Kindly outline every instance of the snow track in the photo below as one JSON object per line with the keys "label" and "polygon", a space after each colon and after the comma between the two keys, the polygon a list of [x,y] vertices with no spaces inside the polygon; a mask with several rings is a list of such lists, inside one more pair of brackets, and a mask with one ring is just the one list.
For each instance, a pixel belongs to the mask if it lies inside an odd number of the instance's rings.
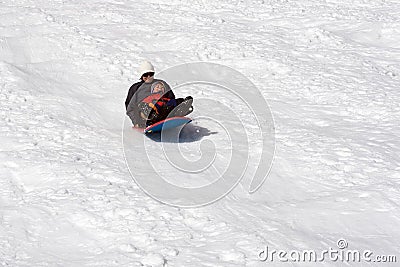
{"label": "snow track", "polygon": [[[399,4],[395,1],[238,1],[127,1],[80,1],[17,0],[0,2],[0,266],[267,266],[257,258],[259,249],[267,245],[276,250],[313,249],[320,251],[335,246],[338,238],[346,238],[351,249],[370,249],[376,254],[395,254],[399,252],[400,191],[400,105],[400,39]],[[132,180],[124,160],[121,141],[122,123],[125,117],[123,103],[139,62],[151,58],[158,71],[183,62],[206,61],[224,64],[245,74],[256,84],[270,104],[275,119],[277,148],[274,165],[266,183],[254,194],[248,195],[246,180],[224,199],[210,206],[194,209],[180,209],[163,205],[145,195]],[[222,144],[226,138],[210,127],[180,146],[188,152],[205,139]],[[215,99],[224,97],[220,91],[194,91],[183,87],[177,94],[206,95]],[[200,107],[194,111],[199,115],[214,107]],[[333,266],[344,263],[325,261],[318,266]],[[237,105],[238,112],[247,112],[245,105]],[[205,173],[198,181],[208,180]],[[251,146],[257,146],[256,140],[252,139]]]}

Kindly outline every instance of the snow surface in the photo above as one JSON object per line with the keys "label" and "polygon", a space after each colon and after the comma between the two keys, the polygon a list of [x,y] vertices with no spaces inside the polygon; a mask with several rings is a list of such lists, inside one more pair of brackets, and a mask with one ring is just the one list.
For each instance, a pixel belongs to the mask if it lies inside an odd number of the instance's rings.
{"label": "snow surface", "polygon": [[[215,1],[203,0],[142,1],[118,0],[97,1],[59,0],[15,0],[0,2],[0,266],[253,266],[280,265],[260,261],[256,254],[266,245],[278,250],[309,249],[321,250],[334,247],[338,238],[346,238],[351,249],[370,249],[376,254],[400,255],[400,184],[400,2],[387,0],[316,1],[252,0]],[[201,61],[220,63],[240,71],[255,83],[268,101],[275,119],[276,135],[276,156],[270,175],[264,185],[255,194],[248,194],[247,179],[225,198],[209,206],[191,209],[176,208],[161,204],[143,193],[133,181],[125,162],[121,140],[122,126],[125,117],[123,104],[128,88],[135,80],[136,67],[144,59],[150,59],[159,71],[184,62]],[[226,136],[207,121],[198,120],[178,146],[187,154],[196,150],[205,139],[223,148]],[[206,94],[209,98],[224,99],[224,92],[207,88],[186,87],[175,92],[181,96]],[[209,172],[184,181],[196,186],[213,177]],[[216,106],[197,106],[193,116],[211,115]],[[326,261],[312,266],[342,266],[347,263]],[[235,107],[246,115],[247,108],[239,103]],[[250,144],[258,154],[257,137]],[[297,263],[285,263],[289,266],[309,265]],[[170,179],[177,179],[171,170]],[[362,266],[378,264],[363,262]]]}

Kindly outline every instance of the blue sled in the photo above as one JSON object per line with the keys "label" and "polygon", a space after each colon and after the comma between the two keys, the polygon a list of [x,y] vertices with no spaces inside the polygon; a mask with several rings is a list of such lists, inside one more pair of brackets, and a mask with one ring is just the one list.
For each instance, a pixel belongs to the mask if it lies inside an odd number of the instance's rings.
{"label": "blue sled", "polygon": [[161,132],[162,130],[166,130],[178,127],[186,124],[191,122],[192,121],[190,118],[184,117],[172,117],[161,121],[149,126],[144,129],[144,133],[147,134],[158,132]]}

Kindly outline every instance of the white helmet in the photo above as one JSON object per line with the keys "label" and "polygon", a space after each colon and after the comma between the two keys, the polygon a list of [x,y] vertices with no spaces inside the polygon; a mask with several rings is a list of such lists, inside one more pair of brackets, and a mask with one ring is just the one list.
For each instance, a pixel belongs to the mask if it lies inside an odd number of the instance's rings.
{"label": "white helmet", "polygon": [[154,66],[150,63],[152,62],[147,61],[143,61],[139,67],[138,70],[139,78],[141,78],[143,74],[147,73],[148,72],[155,72],[154,70]]}

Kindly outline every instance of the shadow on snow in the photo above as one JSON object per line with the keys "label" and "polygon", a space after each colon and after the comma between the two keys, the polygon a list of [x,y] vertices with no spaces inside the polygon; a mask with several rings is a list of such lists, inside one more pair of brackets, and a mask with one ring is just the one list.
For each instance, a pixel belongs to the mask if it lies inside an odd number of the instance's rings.
{"label": "shadow on snow", "polygon": [[158,132],[147,134],[147,137],[157,142],[176,143],[186,143],[198,141],[202,139],[203,137],[219,133],[217,132],[213,132],[206,128],[196,125],[191,124],[187,124],[182,127],[177,127],[177,128],[164,131],[162,135],[160,132]]}

